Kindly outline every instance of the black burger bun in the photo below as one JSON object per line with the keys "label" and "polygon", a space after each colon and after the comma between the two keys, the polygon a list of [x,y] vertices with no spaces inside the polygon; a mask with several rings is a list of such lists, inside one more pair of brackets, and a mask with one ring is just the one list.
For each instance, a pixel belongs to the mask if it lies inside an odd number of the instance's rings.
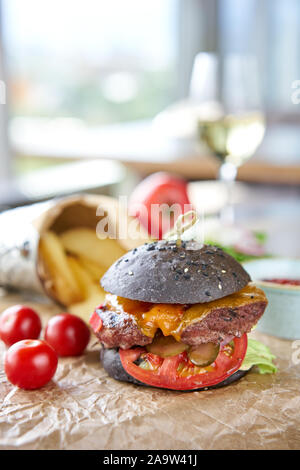
{"label": "black burger bun", "polygon": [[[135,384],[148,387],[149,385],[143,383],[137,380],[133,377],[128,374],[123,367],[121,362],[119,353],[117,349],[108,349],[102,348],[100,352],[100,359],[105,370],[109,376],[116,380]],[[248,373],[250,369],[248,370],[239,370],[234,373],[226,379],[218,384],[213,386],[196,389],[191,390],[191,391],[212,389],[219,388],[229,385],[238,380],[244,376]]]}
{"label": "black burger bun", "polygon": [[182,242],[178,247],[176,242],[160,241],[143,245],[130,251],[114,263],[102,277],[101,284],[105,291],[129,299],[155,303],[191,304],[209,302],[230,295],[244,288],[249,282],[251,278],[241,265],[231,256],[218,247],[200,244],[194,241]]}

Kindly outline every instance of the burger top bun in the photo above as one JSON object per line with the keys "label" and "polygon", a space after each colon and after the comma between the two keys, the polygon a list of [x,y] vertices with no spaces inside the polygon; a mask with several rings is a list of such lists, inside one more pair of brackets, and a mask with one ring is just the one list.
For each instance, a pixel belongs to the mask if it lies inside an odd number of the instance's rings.
{"label": "burger top bun", "polygon": [[181,242],[179,247],[175,241],[160,241],[143,245],[130,251],[114,263],[102,277],[101,284],[107,292],[130,299],[154,303],[170,303],[183,304],[206,303],[227,296],[240,290],[251,280],[249,275],[237,261],[218,247],[207,245],[202,245],[194,241]]}

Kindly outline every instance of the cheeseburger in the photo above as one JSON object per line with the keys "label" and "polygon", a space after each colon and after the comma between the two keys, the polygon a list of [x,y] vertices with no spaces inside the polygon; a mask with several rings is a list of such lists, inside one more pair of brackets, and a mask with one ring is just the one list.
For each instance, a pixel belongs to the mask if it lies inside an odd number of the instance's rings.
{"label": "cheeseburger", "polygon": [[196,390],[227,385],[243,376],[253,364],[245,363],[248,342],[247,336],[262,315],[267,305],[267,300],[263,291],[252,284],[249,275],[235,259],[218,247],[200,244],[196,241],[168,241],[164,240],[143,245],[130,251],[113,264],[101,279],[101,284],[107,293],[105,303],[96,309],[89,322],[102,345],[101,358],[104,369],[113,379],[139,384],[175,390]]}

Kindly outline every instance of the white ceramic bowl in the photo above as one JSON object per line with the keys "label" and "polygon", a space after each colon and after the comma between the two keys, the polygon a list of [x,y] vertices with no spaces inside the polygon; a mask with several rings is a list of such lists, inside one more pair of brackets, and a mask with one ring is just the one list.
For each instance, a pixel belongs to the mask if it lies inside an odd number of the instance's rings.
{"label": "white ceramic bowl", "polygon": [[300,339],[300,286],[283,285],[269,282],[262,281],[262,279],[270,279],[275,278],[300,279],[300,259],[272,258],[267,258],[244,263],[243,265],[257,286],[263,289],[269,301],[268,305],[264,314],[258,323],[257,328],[261,332],[286,339]]}

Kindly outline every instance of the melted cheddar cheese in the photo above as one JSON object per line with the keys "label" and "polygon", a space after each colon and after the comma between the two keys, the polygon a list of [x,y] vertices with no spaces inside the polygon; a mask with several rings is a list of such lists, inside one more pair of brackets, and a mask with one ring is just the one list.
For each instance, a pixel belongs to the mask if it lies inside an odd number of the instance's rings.
{"label": "melted cheddar cheese", "polygon": [[143,333],[147,336],[153,338],[159,328],[165,336],[171,335],[178,341],[180,341],[180,332],[193,322],[200,321],[204,319],[212,310],[224,308],[230,308],[232,309],[261,301],[267,302],[266,296],[263,291],[252,284],[248,284],[247,286],[238,292],[210,302],[190,305],[170,304],[156,304],[132,300],[115,296],[117,295],[107,294],[106,299],[106,306],[117,313],[126,313],[133,316],[137,324]]}

